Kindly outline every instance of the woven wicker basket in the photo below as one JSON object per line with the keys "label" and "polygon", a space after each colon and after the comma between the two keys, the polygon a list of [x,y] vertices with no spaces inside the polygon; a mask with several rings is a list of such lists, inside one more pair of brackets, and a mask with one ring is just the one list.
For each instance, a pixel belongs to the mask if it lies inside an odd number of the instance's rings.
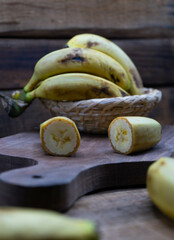
{"label": "woven wicker basket", "polygon": [[107,133],[108,127],[111,121],[115,118],[119,116],[147,116],[154,107],[161,99],[162,95],[160,91],[156,89],[148,88],[144,88],[144,91],[142,95],[137,95],[124,97],[110,98],[95,99],[85,100],[70,102],[62,101],[62,102],[44,99],[40,99],[43,104],[46,108],[50,110],[51,114],[54,116],[64,116],[68,117],[74,121],[81,132],[96,133]]}

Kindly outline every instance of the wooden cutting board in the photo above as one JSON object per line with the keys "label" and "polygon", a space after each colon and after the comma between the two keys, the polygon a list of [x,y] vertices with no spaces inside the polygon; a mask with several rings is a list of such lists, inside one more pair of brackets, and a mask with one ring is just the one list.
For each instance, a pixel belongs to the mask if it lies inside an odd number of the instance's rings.
{"label": "wooden cutting board", "polygon": [[128,156],[115,153],[111,147],[107,136],[85,135],[81,135],[82,139],[81,144],[77,153],[70,157],[61,157],[51,156],[45,153],[42,148],[38,132],[31,132],[21,133],[6,137],[0,139],[0,205],[6,205],[32,207],[45,208],[61,211],[65,211],[81,196],[93,191],[107,189],[135,186],[142,186],[145,182],[147,169],[152,162],[164,156],[173,156],[174,152],[174,126],[163,126],[162,140],[153,149]]}

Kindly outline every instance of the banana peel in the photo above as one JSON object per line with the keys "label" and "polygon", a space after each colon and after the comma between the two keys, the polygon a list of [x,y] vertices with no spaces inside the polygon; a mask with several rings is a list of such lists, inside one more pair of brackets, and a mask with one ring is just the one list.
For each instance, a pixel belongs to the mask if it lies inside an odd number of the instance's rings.
{"label": "banana peel", "polygon": [[130,89],[126,91],[128,91],[131,95],[140,95],[144,92],[142,92],[143,88],[143,82],[137,68],[131,59],[126,53],[123,49],[122,49],[115,43],[101,36],[95,34],[83,33],[84,34],[80,34],[76,35],[69,40],[66,45],[71,48],[76,47],[82,48],[93,49],[103,53],[111,57],[115,60],[121,64],[121,66],[125,69],[127,74],[130,81]]}
{"label": "banana peel", "polygon": [[77,219],[49,210],[23,208],[11,207],[0,207],[0,221],[1,225],[0,230],[0,239],[7,240],[48,240],[46,239],[53,240],[95,240],[100,239],[95,225],[92,221],[88,220],[81,219]]}
{"label": "banana peel", "polygon": [[155,162],[151,164],[149,168],[148,167],[146,183],[148,192],[150,197],[152,201],[161,211],[164,214],[170,218],[174,220],[174,158],[168,157],[162,157]]}
{"label": "banana peel", "polygon": [[136,152],[143,151],[151,148],[157,144],[161,139],[161,125],[155,120],[151,118],[135,116],[129,116],[127,117],[118,117],[113,120],[110,124],[108,130],[108,136],[112,147],[116,152],[126,154],[130,154]]}

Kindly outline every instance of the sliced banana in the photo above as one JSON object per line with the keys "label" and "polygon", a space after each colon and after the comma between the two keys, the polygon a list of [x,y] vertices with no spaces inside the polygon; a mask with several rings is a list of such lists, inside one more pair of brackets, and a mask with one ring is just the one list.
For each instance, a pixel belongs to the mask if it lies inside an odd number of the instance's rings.
{"label": "sliced banana", "polygon": [[66,117],[62,117],[58,116],[59,117],[54,117],[49,119],[41,124],[40,127],[40,133],[41,143],[44,150],[48,153],[52,155],[69,156],[76,152],[78,149],[80,145],[80,135],[78,130],[74,122],[70,119]]}
{"label": "sliced banana", "polygon": [[135,152],[142,151],[150,148],[154,146],[160,141],[161,137],[161,125],[155,120],[150,118],[144,117],[131,116],[129,117],[119,117],[113,120],[110,124],[108,130],[108,135],[111,145],[115,151],[120,153],[129,154]]}

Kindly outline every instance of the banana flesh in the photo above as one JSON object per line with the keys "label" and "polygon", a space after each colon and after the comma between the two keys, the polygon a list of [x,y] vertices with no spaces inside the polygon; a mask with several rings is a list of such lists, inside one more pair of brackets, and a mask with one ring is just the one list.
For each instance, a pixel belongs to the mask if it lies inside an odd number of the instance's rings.
{"label": "banana flesh", "polygon": [[31,102],[35,98],[42,98],[59,101],[63,101],[64,100],[69,101],[73,101],[87,99],[95,98],[118,97],[127,96],[128,93],[113,83],[108,81],[104,79],[93,75],[81,73],[65,73],[67,74],[62,74],[51,77],[41,82],[41,83],[37,88],[32,91],[25,94],[25,102]]}
{"label": "banana flesh", "polygon": [[67,44],[68,47],[74,47],[85,48],[94,49],[101,52],[105,53],[105,54],[110,56],[121,64],[126,71],[126,72],[131,83],[130,89],[129,91],[131,95],[140,94],[142,94],[143,83],[140,75],[136,67],[133,62],[130,58],[119,46],[115,44],[111,41],[105,38],[98,35],[93,34],[89,34],[85,33],[87,34],[80,34],[75,36],[68,41]]}
{"label": "banana flesh", "polygon": [[75,153],[78,149],[80,145],[80,135],[78,130],[74,122],[70,119],[66,117],[53,117],[44,122],[40,125],[40,136],[43,149],[48,153],[52,155],[67,156],[69,156]]}
{"label": "banana flesh", "polygon": [[53,211],[23,208],[2,207],[0,210],[0,220],[1,224],[0,233],[0,239],[7,240],[35,240],[33,239],[42,240],[46,239],[55,240],[98,240],[98,235],[94,223],[88,220],[75,219]]}
{"label": "banana flesh", "polygon": [[92,49],[72,48],[65,48],[49,53],[39,60],[35,66],[34,72],[31,78],[27,84],[24,88],[25,92],[33,90],[37,85],[41,81],[49,77],[60,74],[65,73],[69,73],[78,72],[87,73],[102,77],[108,80],[113,82],[127,91],[130,87],[130,82],[127,75],[126,71],[124,69],[119,63],[109,56],[101,52]]}
{"label": "banana flesh", "polygon": [[111,145],[113,149],[117,152],[125,154],[129,154],[135,152],[146,150],[153,147],[154,146],[160,141],[161,137],[161,125],[155,120],[150,118],[144,117],[131,116],[129,117],[119,117],[113,120],[110,124],[108,130],[108,134]]}
{"label": "banana flesh", "polygon": [[147,182],[146,180],[147,185],[147,189],[150,197],[154,204],[167,216],[174,220],[174,158],[163,157],[158,160],[149,166],[147,173]]}

